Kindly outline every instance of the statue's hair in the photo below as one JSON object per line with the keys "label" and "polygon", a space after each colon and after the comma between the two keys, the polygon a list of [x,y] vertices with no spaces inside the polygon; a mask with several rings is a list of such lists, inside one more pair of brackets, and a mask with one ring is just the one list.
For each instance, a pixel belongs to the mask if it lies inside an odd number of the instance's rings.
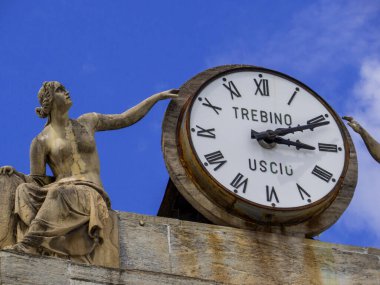
{"label": "statue's hair", "polygon": [[[44,118],[49,117],[51,111],[54,94],[57,87],[61,85],[62,84],[56,81],[50,81],[48,82],[43,82],[43,84],[38,93],[38,99],[41,106],[42,107],[37,107],[35,110],[37,114],[40,118]],[[49,123],[49,119],[48,121],[47,125]]]}

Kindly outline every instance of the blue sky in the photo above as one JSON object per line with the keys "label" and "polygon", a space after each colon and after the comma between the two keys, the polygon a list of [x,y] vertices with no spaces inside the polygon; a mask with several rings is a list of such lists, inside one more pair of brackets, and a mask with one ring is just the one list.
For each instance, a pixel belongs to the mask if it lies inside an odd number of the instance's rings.
{"label": "blue sky", "polygon": [[[71,118],[87,112],[117,113],[133,106],[150,95],[159,91],[178,87],[202,70],[219,65],[238,63],[263,66],[291,75],[308,85],[329,102],[340,115],[353,114],[380,140],[380,15],[380,2],[376,0],[317,1],[203,0],[180,1],[172,0],[148,1],[104,0],[72,1],[58,0],[10,1],[0,0],[0,110],[1,118],[0,165],[12,165],[21,172],[29,173],[29,144],[45,123],[35,115],[34,108],[38,106],[37,91],[43,81],[54,80],[62,82],[70,92],[74,103],[71,112]],[[160,147],[162,119],[168,102],[159,102],[143,120],[127,129],[97,134],[96,138],[100,157],[103,183],[112,200],[114,209],[152,215],[156,214],[165,190],[168,177]],[[370,158],[357,134],[352,134],[359,155],[359,182],[352,203],[338,222],[318,238],[324,241],[380,248],[380,166]]]}

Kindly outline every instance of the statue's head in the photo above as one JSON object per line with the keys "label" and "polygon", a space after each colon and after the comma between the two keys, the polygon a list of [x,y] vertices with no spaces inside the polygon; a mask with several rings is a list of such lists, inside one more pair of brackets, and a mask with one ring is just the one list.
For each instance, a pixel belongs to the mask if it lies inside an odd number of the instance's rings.
{"label": "statue's head", "polygon": [[68,109],[71,105],[71,100],[64,86],[60,82],[54,81],[50,81],[48,82],[44,82],[38,93],[38,99],[41,106],[36,108],[37,115],[41,118],[48,118],[47,124],[51,123],[50,122],[50,116],[53,106],[55,100],[59,105],[61,101],[65,101],[61,104],[65,104]]}

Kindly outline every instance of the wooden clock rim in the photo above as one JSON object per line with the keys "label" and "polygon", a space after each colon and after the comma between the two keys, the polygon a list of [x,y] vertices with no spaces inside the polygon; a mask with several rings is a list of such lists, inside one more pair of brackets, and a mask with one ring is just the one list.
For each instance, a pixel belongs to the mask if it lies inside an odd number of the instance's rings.
{"label": "wooden clock rim", "polygon": [[[221,189],[226,192],[227,195],[231,195],[234,199],[238,199],[243,201],[249,205],[275,212],[305,210],[314,208],[319,205],[326,202],[328,200],[333,199],[337,196],[338,192],[341,187],[343,182],[343,178],[347,172],[350,148],[345,134],[342,130],[343,123],[332,107],[317,93],[305,84],[294,78],[283,73],[273,70],[261,67],[253,66],[244,66],[244,67],[227,70],[211,77],[202,83],[202,84],[194,93],[189,95],[188,102],[182,107],[187,112],[182,112],[179,120],[185,120],[185,128],[191,149],[199,165],[202,169],[204,173],[208,175],[211,180]],[[295,207],[273,207],[260,204],[249,200],[234,193],[229,190],[217,180],[213,176],[204,166],[195,149],[191,139],[190,126],[190,115],[195,101],[200,93],[212,82],[226,75],[242,71],[263,72],[283,78],[294,83],[308,92],[324,106],[332,116],[339,127],[339,131],[343,139],[344,149],[345,150],[344,157],[345,155],[344,165],[341,172],[338,177],[334,187],[325,196],[318,200],[307,205]],[[176,133],[180,133],[178,129]],[[179,129],[182,126],[178,125]]]}
{"label": "wooden clock rim", "polygon": [[[355,149],[347,130],[342,122],[338,120],[343,126],[342,130],[346,136],[350,151],[349,163],[346,175],[343,179],[342,189],[339,190],[336,197],[327,209],[317,215],[313,216],[307,220],[294,225],[283,225],[259,224],[252,221],[248,221],[240,217],[232,215],[225,209],[215,204],[203,193],[198,189],[198,185],[192,180],[182,162],[177,148],[179,143],[175,133],[179,123],[178,118],[183,115],[184,105],[188,104],[188,98],[184,95],[194,81],[205,82],[214,77],[218,77],[224,72],[232,71],[238,69],[248,69],[255,66],[241,65],[225,65],[206,70],[198,74],[184,84],[181,88],[180,97],[171,101],[166,112],[163,124],[162,147],[166,165],[172,181],[183,196],[204,216],[216,224],[261,231],[281,233],[287,235],[313,236],[319,234],[337,221],[349,204],[353,196],[357,180],[357,161]],[[332,114],[336,114],[333,110]]]}

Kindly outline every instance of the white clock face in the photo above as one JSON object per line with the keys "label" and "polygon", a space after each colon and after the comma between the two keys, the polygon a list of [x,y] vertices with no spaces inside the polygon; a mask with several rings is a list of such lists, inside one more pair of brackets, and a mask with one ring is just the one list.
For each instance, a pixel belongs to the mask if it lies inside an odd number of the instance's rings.
{"label": "white clock face", "polygon": [[[263,71],[236,71],[218,78],[207,85],[194,99],[189,118],[190,135],[193,149],[199,160],[210,176],[230,192],[249,201],[265,206],[276,208],[289,208],[307,206],[319,201],[331,192],[341,176],[345,163],[345,149],[343,137],[332,113],[308,90],[301,84],[281,76]],[[281,136],[275,136],[277,143],[267,137],[266,142],[261,139],[252,138],[250,133],[265,135],[264,131],[322,123],[326,125],[320,124],[312,130],[308,128]],[[297,145],[285,145],[288,139]]]}

